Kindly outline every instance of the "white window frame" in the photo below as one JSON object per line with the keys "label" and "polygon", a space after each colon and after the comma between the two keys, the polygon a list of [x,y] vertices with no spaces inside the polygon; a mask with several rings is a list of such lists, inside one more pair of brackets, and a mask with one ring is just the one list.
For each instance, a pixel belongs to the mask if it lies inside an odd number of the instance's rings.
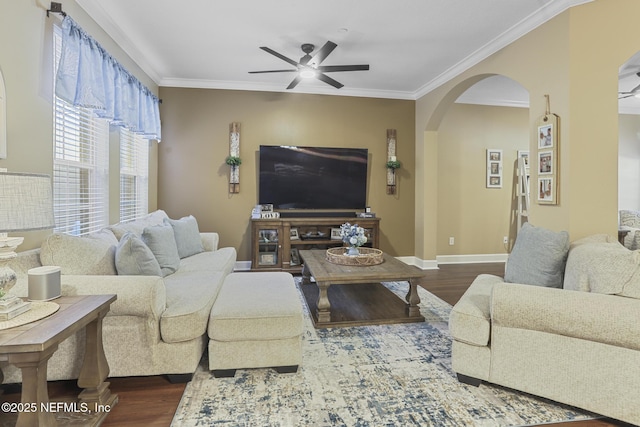
{"label": "white window frame", "polygon": [[141,136],[125,128],[120,128],[120,221],[123,222],[137,219],[145,216],[148,212],[149,157],[149,141]]}
{"label": "white window frame", "polygon": [[[54,91],[53,99],[54,143],[53,169],[54,213],[56,225],[54,231],[78,236],[85,235],[105,227],[109,222],[109,182],[108,178],[109,160],[109,125],[107,120],[98,118],[91,110],[74,106],[56,96]],[[62,34],[59,27],[54,25],[54,59],[53,76],[54,82],[61,51]]]}

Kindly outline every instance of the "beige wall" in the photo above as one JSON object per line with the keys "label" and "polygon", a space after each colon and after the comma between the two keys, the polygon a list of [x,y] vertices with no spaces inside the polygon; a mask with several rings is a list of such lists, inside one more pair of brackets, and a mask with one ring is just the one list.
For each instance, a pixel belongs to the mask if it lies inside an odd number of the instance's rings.
{"label": "beige wall", "polygon": [[619,153],[618,162],[619,168],[618,173],[619,181],[618,188],[619,196],[618,205],[620,210],[640,210],[640,115],[633,115],[625,114],[619,116]]}
{"label": "beige wall", "polygon": [[[497,254],[507,252],[509,246],[503,244],[503,236],[508,236],[512,241],[515,237],[515,165],[518,150],[528,150],[528,109],[458,104],[453,104],[445,116],[439,128],[438,151],[437,255]],[[503,149],[503,188],[486,188],[486,149]],[[449,246],[449,237],[454,237],[454,246]]]}
{"label": "beige wall", "polygon": [[[47,18],[46,11],[51,3],[40,0],[27,0],[12,1],[4,0],[0,17],[0,67],[5,79],[7,102],[7,159],[0,159],[0,168],[6,168],[10,171],[52,174],[53,162],[52,80],[52,24],[61,20],[54,14]],[[157,86],[104,32],[73,0],[63,0],[62,5],[63,9],[131,72],[157,94]],[[117,205],[119,188],[118,177],[119,170],[117,136],[112,132],[110,175],[111,222],[118,221],[118,209]],[[50,232],[24,232],[18,234],[25,237],[25,242],[19,247],[20,251],[40,246],[41,241]],[[156,209],[156,181],[151,181],[150,209]],[[151,163],[152,177],[156,176],[156,165]],[[152,159],[158,157],[152,151]]]}
{"label": "beige wall", "polygon": [[[414,101],[283,93],[171,88],[163,88],[159,91],[162,99],[163,141],[159,146],[158,205],[172,217],[194,214],[202,230],[219,232],[222,245],[235,247],[238,251],[238,260],[250,260],[250,213],[257,200],[257,152],[260,145],[291,145],[360,147],[369,149],[368,204],[381,220],[381,248],[396,256],[412,256],[414,247],[414,151]],[[229,150],[229,124],[233,122],[241,122],[241,143],[240,194],[228,194],[228,167],[224,162]],[[389,127],[397,130],[397,157],[402,162],[396,195],[386,195],[386,131]]]}
{"label": "beige wall", "polygon": [[[618,69],[628,58],[640,49],[640,28],[635,21],[640,12],[640,2],[632,0],[596,0],[564,12],[417,101],[416,108],[416,154],[418,163],[437,155],[438,132],[442,119],[452,101],[478,79],[492,74],[503,74],[522,84],[530,93],[530,147],[534,147],[534,132],[536,120],[545,113],[545,95],[549,94],[551,111],[560,116],[561,161],[559,206],[547,206],[532,204],[530,221],[534,224],[556,230],[567,230],[573,240],[594,233],[617,234],[617,193],[618,129],[617,96]],[[429,202],[437,191],[437,185],[429,181],[429,172],[417,169],[416,181],[424,184],[417,195],[416,227],[423,235],[416,238],[416,256],[425,259],[433,259],[437,252],[435,221],[438,209]],[[537,178],[533,170],[532,183]]]}

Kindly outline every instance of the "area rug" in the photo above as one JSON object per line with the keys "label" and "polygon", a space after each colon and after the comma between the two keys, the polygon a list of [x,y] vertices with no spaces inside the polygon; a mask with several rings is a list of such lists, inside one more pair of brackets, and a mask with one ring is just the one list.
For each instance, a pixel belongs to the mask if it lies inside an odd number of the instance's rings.
{"label": "area rug", "polygon": [[[295,374],[278,374],[272,369],[238,370],[234,378],[216,379],[208,372],[206,354],[192,381],[187,385],[171,426],[358,426],[492,426],[522,426],[594,418],[591,414],[518,392],[491,385],[469,386],[459,383],[450,366],[451,340],[446,326],[451,306],[420,287],[420,308],[427,322],[405,324],[318,329],[313,328],[308,312],[305,312],[305,327],[303,339],[303,364]],[[399,296],[406,295],[408,282],[384,284]]]}

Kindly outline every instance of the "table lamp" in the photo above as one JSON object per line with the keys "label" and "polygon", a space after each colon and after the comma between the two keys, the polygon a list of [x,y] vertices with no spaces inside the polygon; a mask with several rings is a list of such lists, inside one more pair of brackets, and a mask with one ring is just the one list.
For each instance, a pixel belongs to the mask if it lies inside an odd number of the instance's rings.
{"label": "table lamp", "polygon": [[17,280],[16,274],[9,266],[10,261],[17,257],[15,250],[23,241],[24,237],[8,237],[6,233],[12,232],[42,230],[54,228],[53,199],[50,175],[37,174],[0,172],[0,298],[5,297],[6,293],[14,286]]}

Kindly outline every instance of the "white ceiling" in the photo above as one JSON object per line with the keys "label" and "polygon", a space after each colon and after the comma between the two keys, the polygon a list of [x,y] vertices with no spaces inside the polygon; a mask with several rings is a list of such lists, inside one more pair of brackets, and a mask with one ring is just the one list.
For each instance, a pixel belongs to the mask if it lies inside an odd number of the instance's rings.
{"label": "white ceiling", "polygon": [[[321,2],[306,0],[234,0],[230,1],[196,0],[77,0],[78,4],[122,47],[159,86],[283,91],[294,76],[290,73],[266,74],[249,74],[248,71],[290,68],[287,63],[259,49],[264,45],[296,61],[303,55],[299,45],[310,42],[320,48],[329,39],[338,45],[322,65],[370,64],[370,71],[339,72],[328,74],[345,85],[341,90],[315,80],[302,81],[292,92],[405,99],[417,99],[568,8],[591,0],[325,0]],[[485,83],[485,91],[495,93],[496,88],[486,88],[490,81]],[[510,98],[508,94],[497,98]]]}

